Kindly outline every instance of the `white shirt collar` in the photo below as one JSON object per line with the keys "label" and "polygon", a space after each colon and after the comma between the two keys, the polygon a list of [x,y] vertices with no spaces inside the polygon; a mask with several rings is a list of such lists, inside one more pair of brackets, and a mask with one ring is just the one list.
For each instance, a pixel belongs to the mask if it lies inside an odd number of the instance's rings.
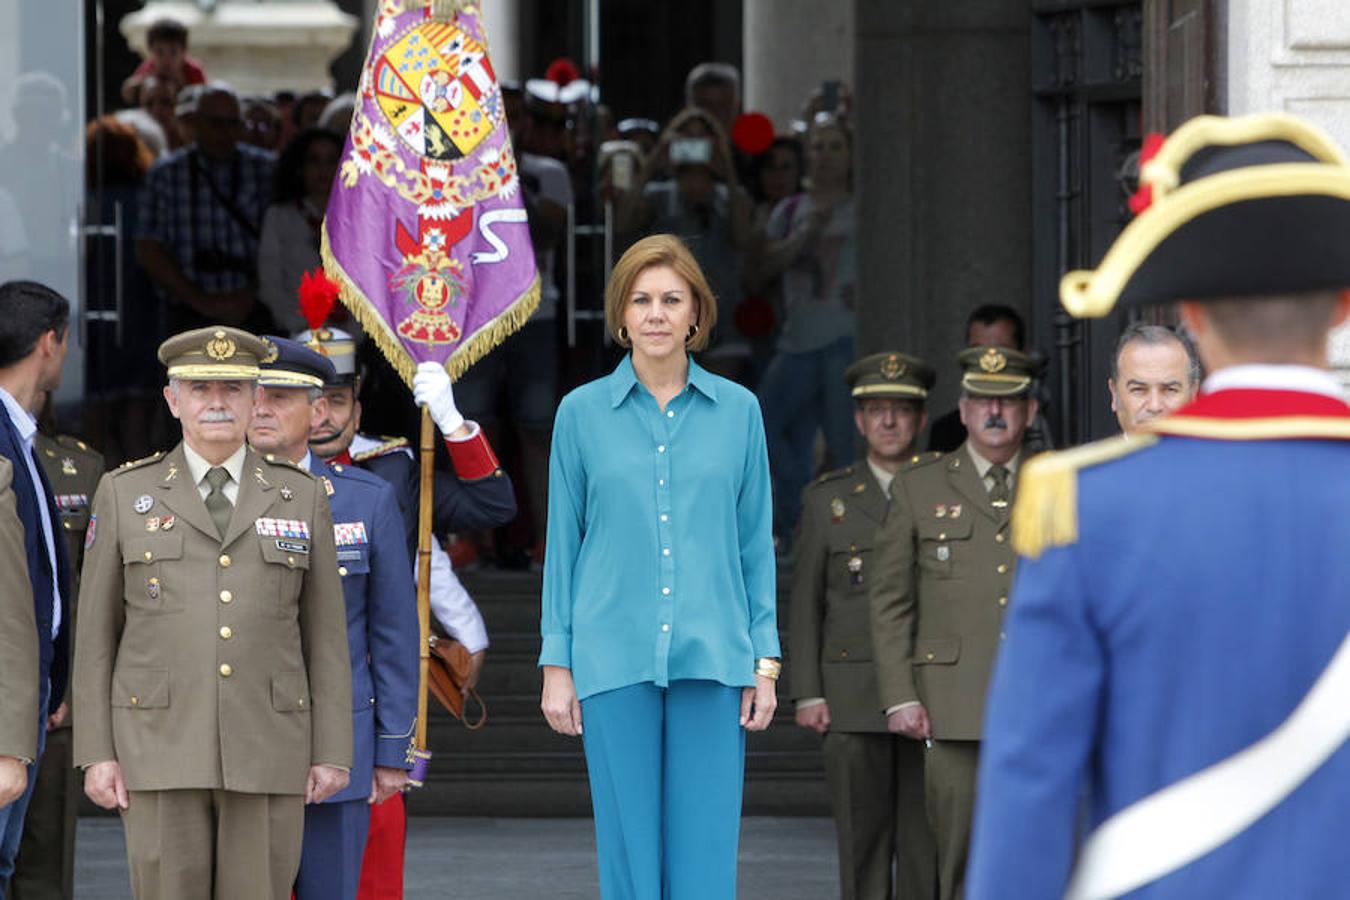
{"label": "white shirt collar", "polygon": [[894,479],[895,473],[887,471],[876,464],[868,457],[867,464],[869,469],[881,488],[886,497],[890,498],[890,489]]}
{"label": "white shirt collar", "polygon": [[312,461],[312,451],[307,449],[305,455],[295,464],[306,471],[311,471]]}
{"label": "white shirt collar", "polygon": [[37,430],[36,420],[6,389],[0,388],[0,399],[24,442],[31,445]]}
{"label": "white shirt collar", "polygon": [[1324,395],[1345,401],[1345,392],[1341,385],[1326,371],[1318,368],[1299,365],[1245,364],[1228,367],[1214,372],[1205,379],[1202,388],[1203,394],[1232,389],[1255,389],[1297,391]]}
{"label": "white shirt collar", "polygon": [[[194,485],[200,485],[209,470],[214,466],[197,453],[184,441],[182,445],[185,458]],[[247,445],[242,444],[235,452],[221,464],[236,484],[242,484],[242,474]]]}

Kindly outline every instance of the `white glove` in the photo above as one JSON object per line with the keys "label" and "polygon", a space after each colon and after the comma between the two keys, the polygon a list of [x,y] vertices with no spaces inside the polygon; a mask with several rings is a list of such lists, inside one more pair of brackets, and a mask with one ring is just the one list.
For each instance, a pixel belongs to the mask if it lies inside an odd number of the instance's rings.
{"label": "white glove", "polygon": [[456,431],[465,423],[465,419],[456,407],[451,380],[448,374],[442,366],[433,362],[423,362],[418,365],[413,382],[413,395],[417,404],[428,409],[433,420],[444,436],[448,437]]}

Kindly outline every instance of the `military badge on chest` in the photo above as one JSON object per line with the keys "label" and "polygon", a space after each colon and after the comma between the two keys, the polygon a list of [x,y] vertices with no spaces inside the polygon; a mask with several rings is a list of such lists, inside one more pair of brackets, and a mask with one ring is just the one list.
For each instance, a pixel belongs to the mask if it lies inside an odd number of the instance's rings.
{"label": "military badge on chest", "polygon": [[864,583],[864,561],[862,557],[856,553],[851,556],[847,562],[847,566],[849,574],[850,584],[855,587],[860,586]]}
{"label": "military badge on chest", "polygon": [[832,523],[837,524],[841,523],[844,519],[846,511],[846,507],[843,500],[837,497],[831,500],[830,508]]}

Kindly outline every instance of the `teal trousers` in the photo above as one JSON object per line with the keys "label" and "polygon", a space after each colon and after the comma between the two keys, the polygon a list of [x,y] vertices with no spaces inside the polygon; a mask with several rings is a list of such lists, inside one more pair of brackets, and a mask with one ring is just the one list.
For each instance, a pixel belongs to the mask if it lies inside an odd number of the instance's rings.
{"label": "teal trousers", "polygon": [[595,821],[602,900],[733,900],[736,893],[737,857],[744,771],[745,737],[739,722],[741,690],[708,681],[677,681],[662,689],[648,682],[598,694],[582,701],[582,726]]}

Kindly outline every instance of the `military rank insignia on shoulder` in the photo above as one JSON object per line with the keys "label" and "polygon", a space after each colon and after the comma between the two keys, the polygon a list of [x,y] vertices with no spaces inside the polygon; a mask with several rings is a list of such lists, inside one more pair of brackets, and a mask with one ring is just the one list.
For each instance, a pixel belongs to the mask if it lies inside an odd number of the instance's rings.
{"label": "military rank insignia on shoulder", "polygon": [[814,484],[823,484],[832,481],[850,477],[857,471],[857,465],[849,465],[842,468],[823,473],[815,480]]}
{"label": "military rank insignia on shoulder", "polygon": [[135,460],[124,462],[115,470],[114,474],[118,474],[136,469],[159,460],[165,455],[163,451],[158,451],[152,455]]}
{"label": "military rank insignia on shoulder", "polygon": [[919,467],[935,461],[942,457],[943,453],[939,451],[928,451],[915,454],[907,458],[901,465],[901,471]]}
{"label": "military rank insignia on shoulder", "polygon": [[1040,454],[1029,459],[1019,470],[1017,497],[1012,518],[1013,547],[1020,555],[1035,559],[1047,549],[1072,544],[1078,540],[1078,506],[1077,485],[1078,471],[1121,458],[1152,446],[1159,441],[1158,435],[1138,435],[1130,437],[1117,436],[1067,450]]}

